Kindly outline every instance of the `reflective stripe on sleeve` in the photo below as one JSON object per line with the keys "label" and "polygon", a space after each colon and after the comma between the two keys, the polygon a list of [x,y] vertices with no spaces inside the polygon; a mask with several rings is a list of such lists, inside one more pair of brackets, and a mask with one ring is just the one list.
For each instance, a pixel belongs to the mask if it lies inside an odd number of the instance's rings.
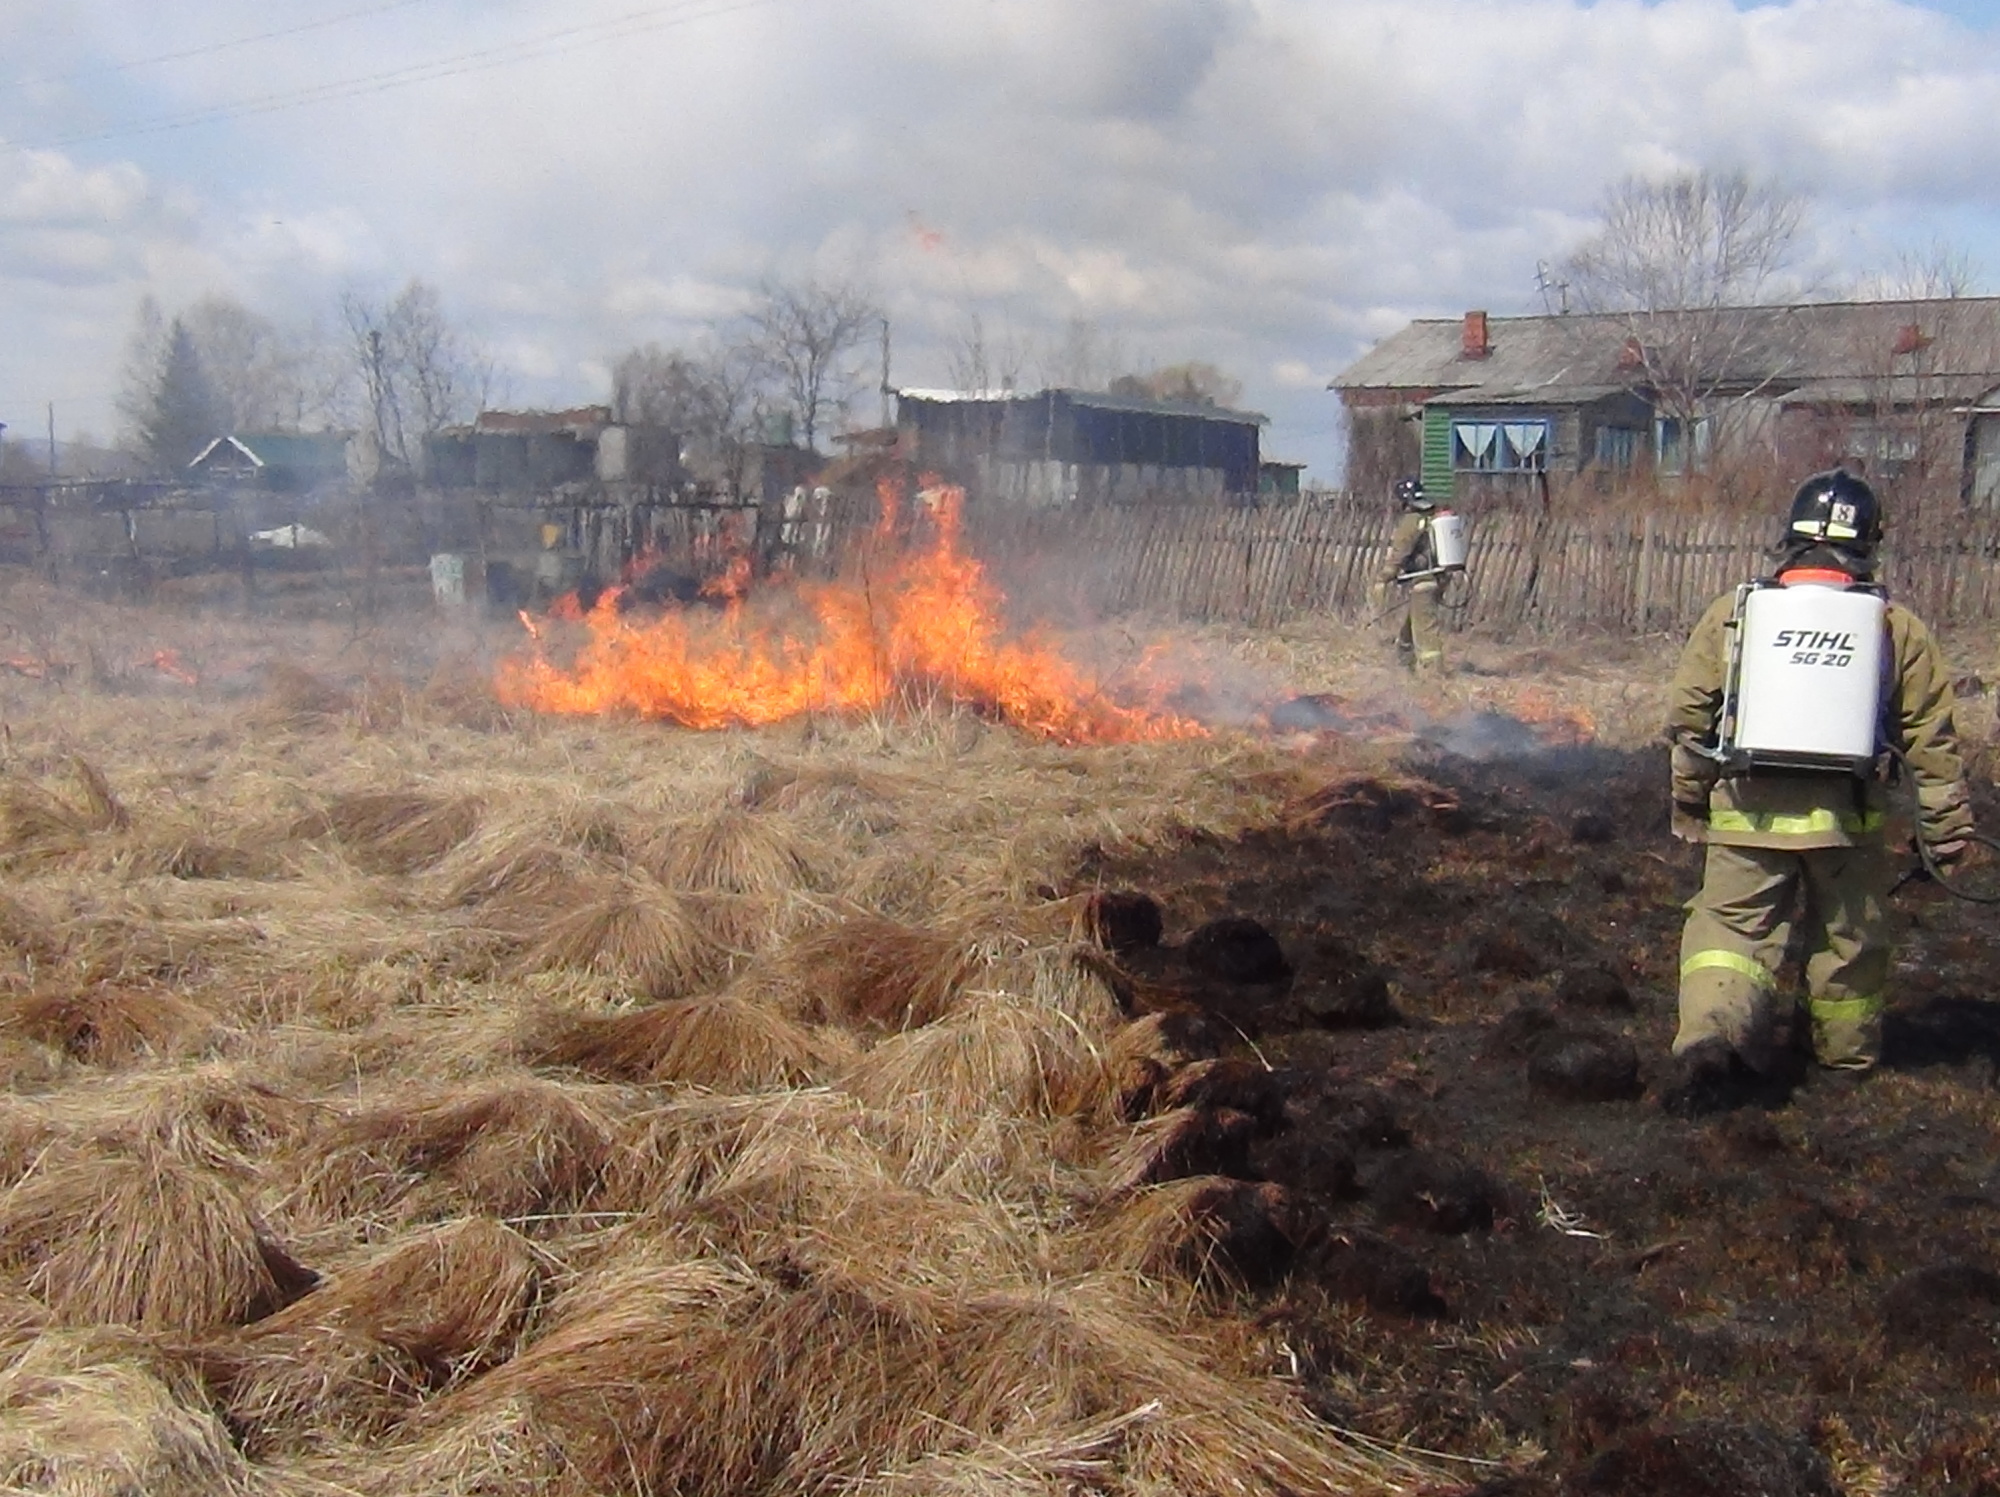
{"label": "reflective stripe on sleeve", "polygon": [[1880,831],[1885,823],[1885,814],[1877,809],[1860,812],[1834,810],[1823,808],[1804,813],[1751,812],[1729,809],[1713,809],[1708,817],[1711,830],[1726,833],[1761,834],[1788,836],[1820,835],[1839,831],[1855,836]]}
{"label": "reflective stripe on sleeve", "polygon": [[1680,971],[1683,978],[1701,970],[1718,969],[1733,972],[1750,980],[1762,989],[1769,990],[1775,987],[1775,975],[1755,960],[1734,952],[1717,949],[1709,949],[1694,953],[1683,962]]}

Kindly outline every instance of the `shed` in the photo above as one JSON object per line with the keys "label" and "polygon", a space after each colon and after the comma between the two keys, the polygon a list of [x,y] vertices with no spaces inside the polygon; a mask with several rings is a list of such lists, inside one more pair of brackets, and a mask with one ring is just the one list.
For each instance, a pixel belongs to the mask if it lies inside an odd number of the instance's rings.
{"label": "shed", "polygon": [[1055,387],[1035,393],[909,389],[897,391],[898,429],[915,464],[977,483],[981,491],[997,499],[1043,504],[1085,501],[1116,502],[1257,492],[1259,480],[1259,444],[1264,415],[1226,408]]}

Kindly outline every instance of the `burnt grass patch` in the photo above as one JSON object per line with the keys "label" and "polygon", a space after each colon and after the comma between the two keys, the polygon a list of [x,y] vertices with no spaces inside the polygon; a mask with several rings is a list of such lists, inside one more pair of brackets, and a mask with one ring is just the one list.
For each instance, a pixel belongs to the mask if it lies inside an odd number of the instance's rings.
{"label": "burnt grass patch", "polygon": [[[1205,1020],[1222,1053],[1163,1082],[1158,1105],[1204,1117],[1171,1141],[1160,1173],[1196,1167],[1284,1188],[1293,1243],[1288,1272],[1240,1293],[1314,1408],[1341,1427],[1469,1458],[1463,1493],[1837,1493],[1894,1483],[1947,1497],[2000,1493],[2000,993],[2000,917],[1915,883],[1893,898],[1900,943],[1882,1068],[1861,1083],[1799,1064],[1802,1080],[1755,1105],[1688,1119],[1664,1110],[1682,907],[1699,879],[1699,852],[1670,839],[1659,754],[1582,748],[1476,762],[1433,754],[1378,779],[1331,772],[1266,825],[1232,839],[1195,835],[1160,853],[1095,859],[1075,883],[1146,891],[1162,914],[1159,940],[1124,950],[1138,1008]],[[1981,821],[2000,825],[2000,803],[1981,790]]]}

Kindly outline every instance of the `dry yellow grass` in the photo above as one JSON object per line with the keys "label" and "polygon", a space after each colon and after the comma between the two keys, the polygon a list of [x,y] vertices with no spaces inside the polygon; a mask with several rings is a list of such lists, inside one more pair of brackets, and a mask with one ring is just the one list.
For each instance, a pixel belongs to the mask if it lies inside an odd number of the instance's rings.
{"label": "dry yellow grass", "polygon": [[158,1331],[198,1331],[251,1320],[271,1311],[304,1288],[311,1278],[289,1256],[232,1183],[218,1173],[159,1152],[133,1156],[51,1151],[0,1198],[0,1261],[62,1321],[75,1326],[120,1325]]}
{"label": "dry yellow grass", "polygon": [[[1260,1373],[1188,1284],[1208,1274],[1209,1216],[1138,1178],[1176,1122],[1132,1125],[1182,1055],[1163,1020],[1128,1021],[1123,980],[1098,952],[1060,944],[1075,922],[1063,887],[1086,847],[1126,852],[1268,820],[1301,788],[1295,759],[1249,740],[1061,750],[961,718],[828,720],[714,737],[624,721],[545,721],[502,713],[478,687],[493,642],[464,624],[400,635],[99,607],[18,584],[15,598],[48,610],[55,656],[125,662],[171,647],[203,677],[198,688],[121,665],[112,688],[0,678],[10,741],[0,786],[0,1069],[16,1086],[0,1106],[0,1487],[33,1492],[702,1493],[1409,1492],[1423,1472],[1346,1446]],[[1077,1277],[1095,1253],[1124,1271]]]}
{"label": "dry yellow grass", "polygon": [[725,992],[610,1014],[552,1013],[536,1016],[522,1040],[522,1057],[531,1064],[569,1068],[600,1081],[675,1083],[726,1092],[751,1092],[770,1088],[812,1085],[827,1078],[849,1056],[838,1035],[811,1030],[758,1003]]}

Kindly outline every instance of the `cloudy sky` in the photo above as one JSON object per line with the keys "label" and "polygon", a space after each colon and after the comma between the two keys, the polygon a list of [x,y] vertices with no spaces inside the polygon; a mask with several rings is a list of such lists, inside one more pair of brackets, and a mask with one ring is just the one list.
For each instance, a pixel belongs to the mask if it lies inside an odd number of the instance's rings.
{"label": "cloudy sky", "polygon": [[111,434],[123,343],[148,292],[169,310],[223,292],[286,324],[330,323],[341,292],[382,293],[422,276],[505,367],[517,405],[604,399],[615,353],[640,342],[680,342],[739,312],[761,278],[818,275],[865,282],[893,317],[899,384],[945,383],[950,343],[977,312],[993,342],[1013,342],[1032,381],[1067,323],[1084,318],[1135,367],[1205,358],[1243,381],[1246,403],[1271,415],[1266,450],[1335,476],[1339,446],[1329,376],[1411,316],[1540,310],[1534,270],[1584,237],[1604,184],[1622,175],[1708,166],[1785,180],[1815,201],[1814,268],[1834,285],[1941,242],[1962,250],[2000,290],[2000,0],[1658,0],[457,0],[0,0],[0,420],[39,433],[52,399],[59,433]]}

